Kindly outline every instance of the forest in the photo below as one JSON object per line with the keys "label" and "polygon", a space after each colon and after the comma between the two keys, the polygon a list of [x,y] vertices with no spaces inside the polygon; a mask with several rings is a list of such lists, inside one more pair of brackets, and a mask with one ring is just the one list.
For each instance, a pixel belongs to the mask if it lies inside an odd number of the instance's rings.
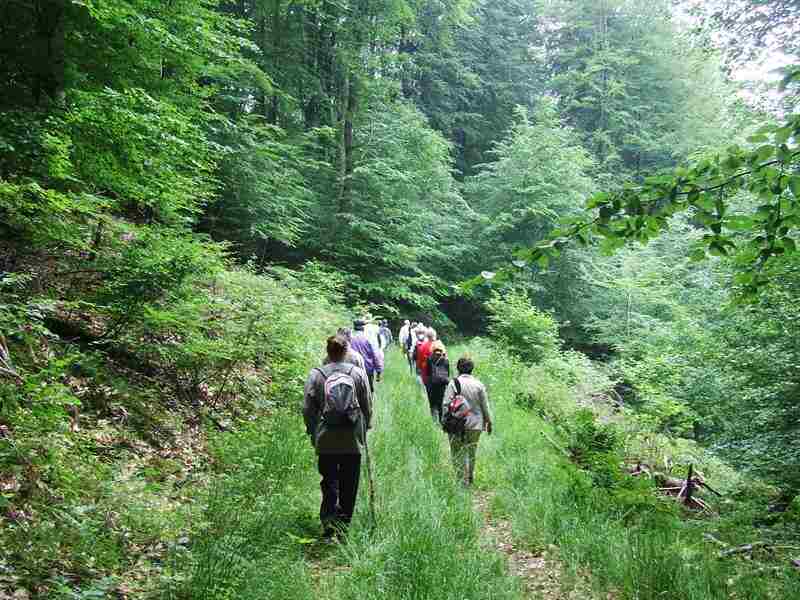
{"label": "forest", "polygon": [[[0,3],[0,599],[225,598],[792,598],[800,588],[800,110],[800,4],[795,0],[6,0]],[[406,318],[435,326],[447,344],[472,352],[497,404],[498,431],[487,447],[485,509],[493,519],[506,519],[518,547],[552,556],[562,595],[527,589],[508,573],[500,550],[482,562],[473,556],[485,534],[469,499],[436,469],[440,442],[407,406],[417,392],[398,365],[389,364],[380,397],[383,425],[373,434],[383,528],[360,524],[341,549],[318,544],[313,526],[317,487],[298,412],[308,371],[324,355],[324,339],[362,314],[388,320],[395,332]],[[701,470],[702,510],[665,498],[658,478],[692,482],[686,471]],[[471,559],[452,563],[455,583],[421,562],[454,561],[451,543]],[[413,454],[405,472],[390,457]]]}

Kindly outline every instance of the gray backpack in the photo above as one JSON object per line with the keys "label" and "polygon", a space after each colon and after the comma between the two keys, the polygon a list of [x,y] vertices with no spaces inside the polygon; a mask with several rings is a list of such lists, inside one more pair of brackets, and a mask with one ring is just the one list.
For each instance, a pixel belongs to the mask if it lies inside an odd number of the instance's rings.
{"label": "gray backpack", "polygon": [[356,397],[355,382],[352,376],[352,372],[355,366],[351,366],[348,371],[335,370],[329,373],[322,369],[317,369],[324,376],[324,395],[321,414],[323,423],[330,428],[354,428],[358,422],[361,414],[361,410]]}

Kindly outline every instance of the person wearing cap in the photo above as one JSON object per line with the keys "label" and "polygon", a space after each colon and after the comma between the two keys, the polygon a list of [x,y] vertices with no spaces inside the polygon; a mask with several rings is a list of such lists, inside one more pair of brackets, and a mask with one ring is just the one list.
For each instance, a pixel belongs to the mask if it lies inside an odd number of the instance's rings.
{"label": "person wearing cap", "polygon": [[375,380],[380,381],[384,367],[383,360],[383,355],[379,348],[375,346],[365,332],[365,328],[366,322],[362,319],[358,319],[354,321],[353,330],[350,341],[350,346],[355,352],[359,353],[364,360],[366,373],[369,381],[371,391],[374,392],[374,386]]}
{"label": "person wearing cap", "polygon": [[443,398],[450,378],[450,367],[449,362],[443,342],[437,340],[432,343],[431,348],[431,354],[428,358],[426,364],[427,379],[428,383],[427,388],[427,392],[431,415],[435,423],[440,423]]}

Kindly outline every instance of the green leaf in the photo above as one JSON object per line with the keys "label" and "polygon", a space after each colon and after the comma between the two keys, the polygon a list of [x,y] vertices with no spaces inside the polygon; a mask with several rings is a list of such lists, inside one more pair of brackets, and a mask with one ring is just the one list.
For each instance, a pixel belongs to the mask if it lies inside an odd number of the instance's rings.
{"label": "green leaf", "polygon": [[772,157],[775,153],[776,148],[772,145],[763,145],[756,151],[755,158],[757,162],[761,163],[765,162]]}
{"label": "green leaf", "polygon": [[588,209],[592,209],[602,205],[606,203],[609,198],[609,194],[604,192],[596,194],[588,199],[586,205]]}
{"label": "green leaf", "polygon": [[748,142],[754,144],[766,142],[768,139],[767,135],[763,133],[757,133],[746,138]]}
{"label": "green leaf", "polygon": [[775,143],[779,145],[786,143],[792,135],[792,127],[788,126],[777,129],[775,136]]}
{"label": "green leaf", "polygon": [[709,244],[709,253],[715,256],[723,256],[727,255],[727,250],[725,246],[718,241],[715,240]]}
{"label": "green leaf", "polygon": [[700,262],[706,259],[706,253],[705,249],[701,247],[696,247],[698,248],[693,249],[689,255],[689,259],[693,262]]}
{"label": "green leaf", "polygon": [[747,216],[743,216],[735,215],[737,216],[732,216],[725,219],[724,224],[725,228],[736,231],[745,231],[750,230],[754,227],[754,222],[752,218]]}
{"label": "green leaf", "polygon": [[790,178],[789,183],[789,187],[792,193],[796,199],[800,200],[800,176],[795,175]]}

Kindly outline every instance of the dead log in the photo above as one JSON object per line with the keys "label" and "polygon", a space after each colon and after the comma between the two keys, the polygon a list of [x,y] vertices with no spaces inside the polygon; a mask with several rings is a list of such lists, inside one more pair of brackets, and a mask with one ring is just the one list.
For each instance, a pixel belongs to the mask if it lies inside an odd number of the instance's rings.
{"label": "dead log", "polygon": [[769,547],[769,543],[761,541],[758,541],[738,546],[721,551],[719,555],[722,558],[735,555],[750,553],[759,548]]}
{"label": "dead log", "polygon": [[571,458],[571,455],[568,450],[564,448],[547,435],[544,431],[540,431],[545,440],[549,442],[552,446],[566,456],[566,457]]}
{"label": "dead log", "polygon": [[[749,554],[760,548],[768,550],[771,552],[777,550],[800,550],[798,546],[776,544],[766,541],[757,541],[727,549],[719,553],[720,558],[743,554]],[[791,561],[795,566],[800,567],[800,559]]]}
{"label": "dead log", "polygon": [[724,548],[728,548],[729,544],[726,543],[720,540],[712,534],[708,533],[703,534],[704,539]]}
{"label": "dead log", "polygon": [[696,487],[694,483],[694,465],[690,463],[687,476],[681,490],[678,494],[678,499],[682,501],[685,506],[692,506],[692,496]]}

